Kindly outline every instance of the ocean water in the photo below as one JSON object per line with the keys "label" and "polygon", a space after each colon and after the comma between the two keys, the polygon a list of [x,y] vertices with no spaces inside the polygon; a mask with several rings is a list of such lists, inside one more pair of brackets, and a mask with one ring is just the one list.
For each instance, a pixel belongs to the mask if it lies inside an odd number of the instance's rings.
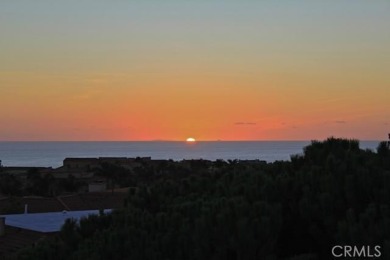
{"label": "ocean water", "polygon": [[[270,162],[278,160],[289,160],[291,155],[303,153],[303,148],[311,142],[309,141],[241,141],[229,142],[225,141],[205,142],[188,143],[184,142],[173,142],[157,141],[155,142],[0,142],[0,159],[4,166],[22,166],[57,167],[61,166],[64,159],[69,157],[150,157],[153,159],[171,159],[175,160],[192,159],[203,159],[214,160],[221,159],[225,160],[232,159],[258,159]],[[380,141],[360,141],[360,147],[363,149],[370,149],[375,150]]]}

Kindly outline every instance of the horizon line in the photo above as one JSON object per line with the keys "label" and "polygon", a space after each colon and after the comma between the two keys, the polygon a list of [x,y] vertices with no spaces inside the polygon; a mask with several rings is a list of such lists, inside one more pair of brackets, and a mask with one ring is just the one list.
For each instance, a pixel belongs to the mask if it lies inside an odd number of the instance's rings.
{"label": "horizon line", "polygon": [[[162,139],[154,139],[150,140],[0,140],[0,142],[182,142],[186,143],[188,141],[184,140]],[[220,139],[202,140],[196,140],[195,143],[200,142],[305,142],[326,140],[331,137],[325,138],[315,138],[309,139],[303,140],[305,139],[260,139],[226,140]],[[352,140],[365,141],[385,141],[378,139],[361,139],[355,138],[337,137],[333,138],[342,139]]]}

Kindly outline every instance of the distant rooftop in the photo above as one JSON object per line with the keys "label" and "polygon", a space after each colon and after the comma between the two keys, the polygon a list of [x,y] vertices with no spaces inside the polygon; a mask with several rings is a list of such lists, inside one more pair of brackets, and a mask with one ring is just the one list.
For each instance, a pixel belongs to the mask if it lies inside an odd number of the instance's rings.
{"label": "distant rooftop", "polygon": [[[90,215],[98,215],[100,210],[85,210],[83,211],[69,211],[57,212],[41,213],[21,214],[1,215],[5,217],[5,224],[9,226],[45,233],[54,232],[58,232],[67,219],[71,218],[79,221],[82,217],[86,217]],[[103,213],[108,213],[112,211],[111,209],[106,209]]]}
{"label": "distant rooftop", "polygon": [[25,209],[25,205],[27,204],[29,213],[63,212],[63,210],[74,211],[79,211],[90,210],[122,208],[127,195],[128,188],[124,188],[120,190],[117,189],[113,194],[111,191],[105,192],[93,192],[67,195],[63,195],[55,198],[33,197],[23,197],[18,198],[0,197],[0,214],[10,214],[23,213]]}

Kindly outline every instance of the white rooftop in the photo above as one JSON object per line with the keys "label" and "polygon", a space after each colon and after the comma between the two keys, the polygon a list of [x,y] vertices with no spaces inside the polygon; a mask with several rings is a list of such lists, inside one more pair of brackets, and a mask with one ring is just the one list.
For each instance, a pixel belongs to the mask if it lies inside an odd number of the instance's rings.
{"label": "white rooftop", "polygon": [[[83,211],[66,211],[60,212],[38,213],[19,214],[5,215],[0,215],[5,217],[5,225],[26,229],[45,233],[50,232],[58,232],[67,219],[72,218],[78,221],[83,217],[86,217],[90,215],[98,215],[100,210],[87,210]],[[103,213],[109,213],[113,210],[109,209],[105,209]]]}

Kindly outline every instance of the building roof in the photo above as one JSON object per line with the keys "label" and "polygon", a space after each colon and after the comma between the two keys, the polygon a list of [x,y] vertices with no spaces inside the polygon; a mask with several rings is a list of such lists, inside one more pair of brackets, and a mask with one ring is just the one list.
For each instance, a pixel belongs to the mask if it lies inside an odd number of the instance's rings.
{"label": "building roof", "polygon": [[120,208],[124,206],[124,201],[127,196],[127,192],[89,192],[91,193],[73,194],[75,195],[57,197],[59,200],[71,210],[86,210],[99,209],[112,208],[110,209],[116,208]]}
{"label": "building roof", "polygon": [[120,208],[124,206],[124,202],[127,196],[126,188],[121,191],[115,191],[113,194],[111,191],[105,192],[95,192],[75,194],[53,198],[35,197],[18,197],[11,198],[5,197],[0,199],[0,214],[17,213],[24,213],[26,203],[28,208],[28,213],[60,212],[64,210],[91,210]]}
{"label": "building roof", "polygon": [[[82,194],[76,194],[54,198],[31,197],[13,198],[4,197],[0,199],[0,213],[15,212],[23,213],[24,209],[24,205],[28,204],[28,214],[4,214],[5,219],[5,235],[0,238],[0,258],[11,256],[21,249],[32,246],[40,240],[52,236],[53,232],[58,232],[67,218],[73,218],[78,220],[91,214],[99,214],[99,209],[110,209],[123,207],[127,192],[119,192],[115,191],[114,193],[110,192],[94,192]],[[112,210],[105,210],[106,213]],[[65,214],[62,211],[67,210]]]}
{"label": "building roof", "polygon": [[[98,215],[100,210],[86,210],[84,211],[71,211],[55,212],[41,213],[21,214],[1,215],[5,217],[5,224],[9,226],[20,228],[43,233],[58,232],[67,219],[74,219],[78,221],[83,217],[86,217],[90,215]],[[113,210],[109,209],[103,212],[108,213]]]}
{"label": "building roof", "polygon": [[29,207],[27,209],[29,213],[52,212],[57,211],[61,211],[66,209],[63,204],[55,198],[33,197],[16,197],[10,198],[7,197],[0,199],[0,214],[13,213],[23,213],[25,209],[25,204]]}

